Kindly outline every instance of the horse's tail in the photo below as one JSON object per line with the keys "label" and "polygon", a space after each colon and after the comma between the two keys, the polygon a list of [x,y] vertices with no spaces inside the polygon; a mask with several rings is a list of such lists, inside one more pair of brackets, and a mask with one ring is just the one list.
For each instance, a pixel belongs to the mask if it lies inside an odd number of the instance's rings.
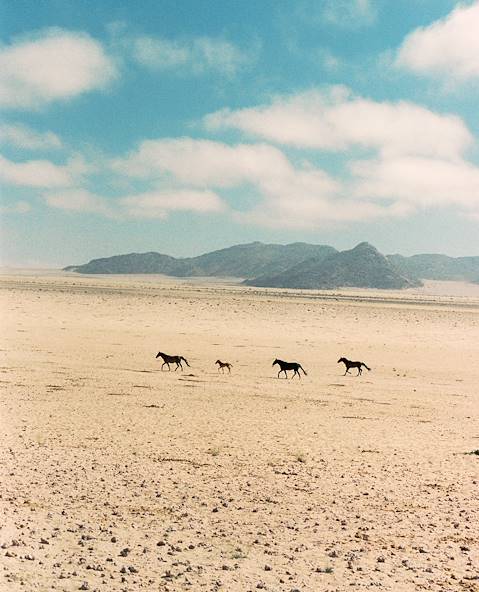
{"label": "horse's tail", "polygon": [[180,356],[180,359],[184,361],[189,368],[190,366],[187,360],[182,356]]}
{"label": "horse's tail", "polygon": [[305,376],[306,374],[307,376],[307,373],[301,365],[302,364],[297,365],[300,367],[298,368],[301,368]]}
{"label": "horse's tail", "polygon": [[364,363],[362,363],[362,367],[363,366],[369,371],[372,369],[370,368]]}

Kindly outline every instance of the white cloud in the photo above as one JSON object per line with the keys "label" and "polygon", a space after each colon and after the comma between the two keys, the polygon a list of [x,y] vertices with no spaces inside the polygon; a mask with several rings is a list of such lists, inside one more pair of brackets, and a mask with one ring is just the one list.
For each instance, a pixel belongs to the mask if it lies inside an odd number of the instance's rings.
{"label": "white cloud", "polygon": [[[213,188],[225,190],[242,187],[258,196],[261,203],[247,212],[235,212],[233,203],[233,216],[244,222],[264,225],[302,228],[319,226],[332,221],[358,220],[373,216],[383,215],[384,207],[364,200],[360,209],[354,200],[347,200],[343,195],[343,185],[322,170],[305,163],[295,167],[282,152],[275,147],[262,144],[240,144],[231,146],[220,142],[183,138],[179,139],[151,140],[142,143],[137,151],[126,158],[115,161],[112,166],[125,174],[155,181],[165,180],[189,188]],[[128,200],[138,206],[144,198]],[[152,203],[156,203],[157,197],[152,197]],[[160,199],[160,216],[162,211]]]}
{"label": "white cloud", "polygon": [[76,212],[88,212],[99,213],[110,217],[114,215],[108,204],[107,200],[101,197],[81,189],[70,189],[44,195],[45,202],[50,206],[56,208]]}
{"label": "white cloud", "polygon": [[254,59],[255,50],[244,51],[230,42],[220,38],[204,37],[199,37],[189,40],[173,40],[157,37],[142,36],[133,40],[133,57],[141,64],[152,69],[159,70],[176,69],[180,72],[184,69],[194,74],[201,74],[209,71],[231,76],[235,74],[240,68]]}
{"label": "white cloud", "polygon": [[132,218],[145,219],[166,219],[171,212],[185,211],[197,213],[211,213],[225,211],[226,205],[218,195],[209,190],[179,189],[173,188],[169,190],[156,190],[109,199],[83,189],[67,189],[44,194],[43,198],[46,204],[51,207],[72,212],[95,213],[114,219],[128,219]]}
{"label": "white cloud", "polygon": [[14,162],[7,159],[0,155],[0,179],[5,183],[17,186],[36,187],[40,188],[59,187],[67,186],[71,185],[73,179],[71,171],[68,166],[57,165],[47,160],[32,160],[20,163]]}
{"label": "white cloud", "polygon": [[19,123],[11,124],[0,124],[0,143],[9,144],[22,149],[29,150],[56,149],[61,147],[62,143],[60,139],[57,135],[50,131],[44,132],[39,132]]}
{"label": "white cloud", "polygon": [[402,157],[398,158],[358,161],[350,165],[355,178],[353,190],[356,196],[378,199],[396,200],[413,208],[421,207],[425,208],[451,205],[455,205],[466,209],[473,208],[479,209],[479,168],[465,161],[446,161],[437,159],[418,157]]}
{"label": "white cloud", "polygon": [[314,90],[287,97],[276,98],[271,104],[234,111],[227,109],[210,114],[203,119],[208,130],[234,129],[278,143],[290,145],[300,148],[314,148],[333,151],[344,151],[355,146],[374,149],[390,154],[411,154],[433,156],[444,158],[458,158],[472,143],[472,135],[462,120],[457,115],[439,114],[409,102],[378,102],[354,96],[347,87],[337,86],[322,92]]}
{"label": "white cloud", "polygon": [[60,29],[51,29],[39,32],[34,39],[18,41],[0,50],[0,107],[35,109],[56,100],[66,100],[88,91],[107,87],[117,74],[115,65],[105,52],[101,44],[85,33],[65,31]]}
{"label": "white cloud", "polygon": [[153,179],[172,177],[176,180],[187,185],[225,187],[230,187],[246,183],[255,183],[261,178],[272,176],[280,171],[289,170],[291,165],[281,151],[274,147],[262,144],[241,144],[232,146],[219,142],[186,138],[151,140],[142,142],[138,150],[124,159],[119,159],[112,164],[115,170],[134,176]]}
{"label": "white cloud", "polygon": [[170,211],[187,211],[199,213],[206,213],[219,212],[225,210],[225,204],[217,194],[211,191],[205,190],[184,190],[173,189],[168,191],[152,191],[141,194],[124,197],[120,200],[120,204],[123,209],[124,214],[130,217],[141,218],[156,218],[165,219]]}
{"label": "white cloud", "polygon": [[418,28],[406,37],[398,52],[396,64],[420,74],[441,75],[457,80],[465,80],[479,77],[479,2],[475,1],[472,5],[459,5],[450,14],[426,27]]}

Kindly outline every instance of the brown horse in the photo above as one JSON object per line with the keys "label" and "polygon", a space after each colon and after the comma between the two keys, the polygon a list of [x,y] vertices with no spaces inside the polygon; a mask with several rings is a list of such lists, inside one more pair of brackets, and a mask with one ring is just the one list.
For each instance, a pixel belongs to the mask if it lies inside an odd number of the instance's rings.
{"label": "brown horse", "polygon": [[230,374],[231,372],[231,370],[232,364],[231,364],[227,362],[223,362],[219,360],[218,359],[215,363],[217,366],[218,364],[218,372],[219,372],[221,368],[223,374],[224,372],[224,368],[227,368]]}
{"label": "brown horse", "polygon": [[277,359],[275,359],[272,365],[273,366],[277,364],[279,365],[280,369],[278,373],[278,379],[281,372],[284,372],[287,380],[288,377],[287,370],[294,370],[292,378],[296,375],[301,378],[299,371],[300,368],[306,376],[307,374],[303,367],[299,363],[295,362],[287,362]]}
{"label": "brown horse", "polygon": [[343,357],[341,357],[338,361],[337,363],[344,363],[346,368],[344,375],[348,373],[350,368],[357,368],[358,372],[357,376],[358,376],[363,373],[362,372],[362,368],[360,367],[364,366],[369,372],[371,370],[365,363],[357,361],[351,361]]}
{"label": "brown horse", "polygon": [[171,356],[166,354],[162,352],[158,352],[156,358],[160,357],[163,359],[163,363],[161,367],[162,371],[165,364],[168,366],[168,370],[170,370],[170,363],[176,363],[175,371],[180,367],[183,371],[182,361],[184,361],[188,367],[190,366],[187,360],[182,356]]}

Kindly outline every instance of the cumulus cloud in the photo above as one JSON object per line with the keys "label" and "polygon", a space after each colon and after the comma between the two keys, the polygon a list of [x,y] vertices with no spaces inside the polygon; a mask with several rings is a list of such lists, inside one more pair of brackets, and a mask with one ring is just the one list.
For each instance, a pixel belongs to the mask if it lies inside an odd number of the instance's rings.
{"label": "cumulus cloud", "polygon": [[352,162],[351,169],[355,178],[354,193],[360,197],[395,200],[408,204],[412,207],[426,207],[450,205],[454,205],[466,208],[479,208],[479,168],[465,161],[449,161],[415,156],[384,159],[375,159]]}
{"label": "cumulus cloud", "polygon": [[187,138],[166,139],[143,141],[137,150],[125,158],[113,162],[114,169],[132,176],[154,179],[171,177],[184,184],[199,186],[229,187],[250,182],[257,182],[260,177],[264,178],[289,168],[289,162],[281,151],[274,147],[263,144],[241,144],[233,146],[220,142]]}
{"label": "cumulus cloud", "polygon": [[39,132],[19,123],[0,124],[0,143],[4,144],[8,144],[21,149],[30,150],[53,149],[57,149],[62,147],[62,141],[57,135],[50,131],[44,132]]}
{"label": "cumulus cloud", "polygon": [[44,202],[51,207],[72,212],[93,213],[100,214],[108,218],[123,219],[137,218],[142,219],[166,219],[171,212],[185,211],[199,213],[208,213],[221,212],[226,208],[225,204],[219,196],[210,190],[189,190],[172,188],[168,190],[156,190],[135,194],[131,194],[114,198],[107,198],[88,191],[84,189],[68,189],[43,194]]}
{"label": "cumulus cloud", "polygon": [[44,195],[45,202],[52,207],[75,212],[88,212],[99,213],[108,216],[114,216],[113,210],[109,206],[107,200],[88,191],[80,189],[68,189],[58,192],[50,193]]}
{"label": "cumulus cloud", "polygon": [[242,67],[254,59],[254,51],[244,51],[232,43],[221,38],[205,37],[199,37],[188,40],[171,40],[159,37],[142,36],[133,40],[132,47],[134,59],[139,63],[154,70],[185,69],[190,73],[197,74],[208,72],[216,72],[228,76],[232,76]]}
{"label": "cumulus cloud", "polygon": [[44,188],[70,186],[73,181],[72,173],[68,166],[61,165],[57,165],[47,160],[32,160],[20,163],[11,161],[0,155],[0,178],[4,183],[17,186]]}
{"label": "cumulus cloud", "polygon": [[67,31],[60,29],[49,29],[40,32],[33,38],[26,40],[19,40],[0,49],[0,106],[10,108],[35,109],[57,100],[66,100],[88,91],[107,87],[117,75],[116,67],[104,50],[101,44],[85,33]]}
{"label": "cumulus cloud", "polygon": [[136,218],[154,218],[165,219],[169,212],[180,211],[186,211],[200,213],[209,213],[220,212],[225,209],[225,205],[221,198],[215,193],[209,190],[205,190],[171,189],[173,190],[152,191],[140,194],[124,197],[119,201],[125,215]]}
{"label": "cumulus cloud", "polygon": [[[309,228],[334,221],[356,220],[381,215],[385,207],[362,200],[359,205],[353,200],[349,200],[342,195],[343,185],[322,170],[305,163],[297,167],[277,148],[264,144],[246,144],[228,145],[220,142],[183,138],[179,139],[151,140],[142,143],[137,150],[124,159],[113,162],[115,170],[136,177],[157,181],[164,179],[185,187],[221,189],[227,193],[229,189],[242,187],[258,195],[261,203],[247,212],[232,212],[238,221],[271,226]],[[137,207],[140,200],[131,200]]]}
{"label": "cumulus cloud", "polygon": [[472,136],[465,124],[457,115],[439,114],[410,102],[378,102],[355,96],[347,87],[335,86],[324,91],[314,90],[286,97],[278,97],[270,104],[233,111],[226,109],[207,115],[204,119],[205,127],[210,130],[235,129],[276,143],[290,145],[299,148],[313,148],[332,151],[344,151],[356,146],[378,150],[384,153],[426,155],[447,158],[459,157],[472,143]]}
{"label": "cumulus cloud", "polygon": [[444,18],[435,22],[428,26],[417,29],[407,36],[398,51],[396,64],[419,74],[451,77],[456,80],[463,80],[479,78],[479,2],[475,1],[472,5],[460,5]]}

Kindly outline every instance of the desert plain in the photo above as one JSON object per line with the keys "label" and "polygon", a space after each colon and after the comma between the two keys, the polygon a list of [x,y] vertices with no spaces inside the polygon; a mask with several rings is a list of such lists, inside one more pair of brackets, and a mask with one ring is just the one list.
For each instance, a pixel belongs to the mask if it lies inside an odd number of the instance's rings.
{"label": "desert plain", "polygon": [[[335,591],[376,589],[392,591],[479,591],[479,456],[472,453],[479,449],[479,287],[429,282],[425,288],[398,292],[306,292],[245,288],[228,281],[174,280],[156,277],[117,277],[29,273],[0,275],[1,329],[0,590],[195,591]],[[309,374],[300,380],[278,378],[274,358],[300,362]],[[191,365],[182,371],[161,371],[157,351],[185,356]],[[363,361],[372,369],[344,376],[340,356]],[[217,358],[233,363],[231,375],[219,373],[214,363]]]}

